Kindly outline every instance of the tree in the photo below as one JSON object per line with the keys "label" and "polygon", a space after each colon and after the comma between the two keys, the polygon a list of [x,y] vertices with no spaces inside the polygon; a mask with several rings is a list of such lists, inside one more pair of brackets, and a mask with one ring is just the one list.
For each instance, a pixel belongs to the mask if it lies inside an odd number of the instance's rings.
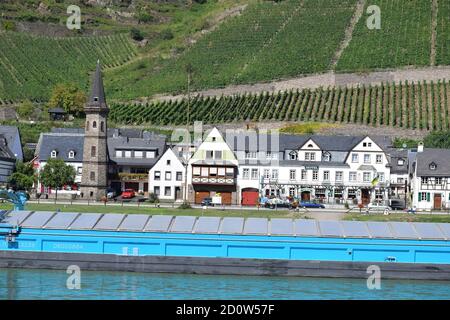
{"label": "tree", "polygon": [[19,118],[24,119],[30,120],[30,119],[34,112],[34,107],[31,101],[29,100],[25,100],[18,106],[17,111]]}
{"label": "tree", "polygon": [[53,108],[61,108],[65,110],[65,111],[78,117],[82,114],[85,102],[86,102],[86,97],[83,91],[82,91],[77,87],[73,84],[59,84],[53,89],[50,100],[48,103],[48,107]]}
{"label": "tree", "polygon": [[14,173],[8,178],[8,183],[16,190],[21,190],[30,191],[36,179],[35,171],[32,163],[17,162]]}
{"label": "tree", "polygon": [[73,183],[76,175],[75,169],[71,166],[66,164],[62,159],[49,159],[48,161],[40,173],[39,179],[44,186],[52,188],[56,190],[55,199],[57,199],[57,190],[65,185]]}
{"label": "tree", "polygon": [[450,149],[450,131],[434,131],[429,134],[425,137],[424,142],[425,147],[430,148],[443,148]]}
{"label": "tree", "polygon": [[140,30],[136,28],[132,28],[130,31],[131,37],[136,41],[142,41],[144,38],[144,36]]}

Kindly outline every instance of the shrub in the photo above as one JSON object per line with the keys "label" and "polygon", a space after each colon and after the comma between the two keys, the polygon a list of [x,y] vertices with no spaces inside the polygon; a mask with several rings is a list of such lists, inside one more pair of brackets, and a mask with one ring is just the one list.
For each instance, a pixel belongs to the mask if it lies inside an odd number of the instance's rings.
{"label": "shrub", "polygon": [[166,29],[162,31],[160,35],[163,40],[170,40],[174,38],[173,32],[169,29]]}
{"label": "shrub", "polygon": [[141,41],[145,38],[144,37],[142,33],[139,29],[136,28],[132,28],[130,31],[131,37],[136,41]]}
{"label": "shrub", "polygon": [[186,201],[182,203],[178,208],[181,209],[191,209],[192,207],[189,202]]}

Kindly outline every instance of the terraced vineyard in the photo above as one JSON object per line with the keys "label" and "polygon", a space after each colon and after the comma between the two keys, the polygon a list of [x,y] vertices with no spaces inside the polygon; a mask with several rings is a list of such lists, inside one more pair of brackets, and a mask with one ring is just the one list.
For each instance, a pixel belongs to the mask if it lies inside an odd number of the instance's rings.
{"label": "terraced vineyard", "polygon": [[129,65],[125,69],[112,72],[107,83],[111,96],[122,99],[153,95],[155,93],[183,91],[186,84],[185,66],[191,64],[195,74],[194,84],[195,89],[226,86],[231,84],[250,83],[294,76],[299,74],[319,72],[329,69],[334,55],[345,35],[345,29],[352,17],[357,0],[285,0],[277,3],[273,1],[260,1],[249,5],[242,15],[231,18],[221,25],[216,30],[205,35],[195,44],[178,57],[158,62],[153,61],[149,63],[154,69],[151,73],[141,62]]}
{"label": "terraced vineyard", "polygon": [[[367,14],[360,20],[355,29],[350,44],[343,54],[337,66],[338,71],[354,71],[372,69],[392,68],[411,65],[418,66],[430,65],[431,37],[431,12],[432,6],[430,0],[373,0],[366,3],[365,13],[369,5],[378,5],[381,11],[381,29],[370,30],[367,26]],[[448,14],[447,21],[441,20],[441,27],[448,28]],[[448,1],[439,0],[439,3],[445,3],[448,7]]]}
{"label": "terraced vineyard", "polygon": [[[386,126],[426,130],[441,130],[450,129],[450,82],[424,83],[405,83],[398,85],[386,83],[379,86],[364,86],[352,88],[340,88],[294,91],[255,95],[223,96],[218,98],[197,96],[191,100],[191,121],[197,120],[206,123],[214,123],[240,121],[305,121],[347,123],[375,126]],[[170,124],[179,125],[187,122],[187,100],[157,102],[148,104],[112,104],[110,118],[116,123],[137,125],[144,124],[165,125]]]}
{"label": "terraced vineyard", "polygon": [[36,101],[47,99],[52,88],[58,83],[74,83],[85,89],[89,82],[88,73],[95,68],[95,64],[98,58],[106,68],[119,66],[128,61],[136,54],[136,50],[125,35],[96,37],[58,38],[37,37],[18,33],[0,33],[0,104],[13,100],[17,100],[25,98],[31,98]]}

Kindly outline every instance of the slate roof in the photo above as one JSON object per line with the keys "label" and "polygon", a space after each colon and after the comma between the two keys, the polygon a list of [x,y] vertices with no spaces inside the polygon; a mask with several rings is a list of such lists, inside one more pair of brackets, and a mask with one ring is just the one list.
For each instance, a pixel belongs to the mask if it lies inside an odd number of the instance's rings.
{"label": "slate roof", "polygon": [[[450,177],[450,149],[439,149],[425,148],[423,152],[417,153],[416,163],[417,169],[417,176],[438,176]],[[435,162],[436,166],[436,170],[430,170],[430,164]]]}
{"label": "slate roof", "polygon": [[[157,139],[153,140],[151,139],[131,138],[125,137],[119,136],[121,137],[108,137],[108,148],[110,160],[115,163],[119,165],[137,165],[147,167],[152,167],[156,163],[160,156],[164,153],[166,145],[165,139]],[[116,149],[125,150],[129,150],[156,151],[157,153],[156,157],[152,159],[144,158],[117,158],[115,153]]]}
{"label": "slate roof", "polygon": [[[76,133],[43,133],[40,137],[36,149],[36,154],[39,155],[39,161],[46,161],[51,158],[51,152],[56,149],[57,153],[57,158],[64,160],[66,162],[82,162],[83,156],[84,134]],[[68,155],[71,150],[75,152],[74,159],[69,159]]]}
{"label": "slate roof", "polygon": [[4,125],[0,126],[0,133],[4,138],[6,141],[7,146],[16,160],[18,160],[23,161],[23,152],[22,150],[20,134],[18,128],[15,126],[2,126]]}
{"label": "slate roof", "polygon": [[[352,150],[357,144],[363,140],[366,136],[335,136],[313,135],[295,135],[279,134],[279,140],[278,151],[292,150],[296,150],[303,146],[307,141],[311,139],[324,151],[343,151],[347,152]],[[256,134],[256,140],[250,138],[243,134],[244,138],[241,139],[245,142],[238,145],[239,138],[229,139],[225,138],[234,151],[258,151],[261,146],[263,151],[272,151],[273,146],[275,150],[277,146],[273,142],[274,137],[268,136],[260,143],[260,137]],[[382,136],[368,136],[384,150],[393,144],[390,138]],[[254,141],[256,141],[256,146]]]}
{"label": "slate roof", "polygon": [[100,61],[98,61],[94,75],[91,93],[89,99],[89,103],[99,104],[102,105],[106,105],[106,101],[105,96],[103,83],[102,78],[102,74],[101,70]]}
{"label": "slate roof", "polygon": [[[388,154],[390,158],[391,173],[394,174],[407,174],[408,172],[409,154],[408,150],[404,149],[388,149]],[[399,159],[403,159],[404,160],[404,164],[402,165],[398,165],[398,161]]]}

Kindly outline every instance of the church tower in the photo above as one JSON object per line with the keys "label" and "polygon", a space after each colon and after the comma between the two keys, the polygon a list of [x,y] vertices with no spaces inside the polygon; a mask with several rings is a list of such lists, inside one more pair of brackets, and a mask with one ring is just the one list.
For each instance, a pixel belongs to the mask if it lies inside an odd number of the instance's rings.
{"label": "church tower", "polygon": [[92,199],[99,200],[106,195],[106,191],[108,186],[108,166],[107,131],[107,116],[109,112],[105,97],[100,62],[98,61],[93,81],[91,94],[88,101],[85,106],[84,110],[86,115],[84,144],[83,155],[83,163],[81,185],[81,192],[84,199]]}

